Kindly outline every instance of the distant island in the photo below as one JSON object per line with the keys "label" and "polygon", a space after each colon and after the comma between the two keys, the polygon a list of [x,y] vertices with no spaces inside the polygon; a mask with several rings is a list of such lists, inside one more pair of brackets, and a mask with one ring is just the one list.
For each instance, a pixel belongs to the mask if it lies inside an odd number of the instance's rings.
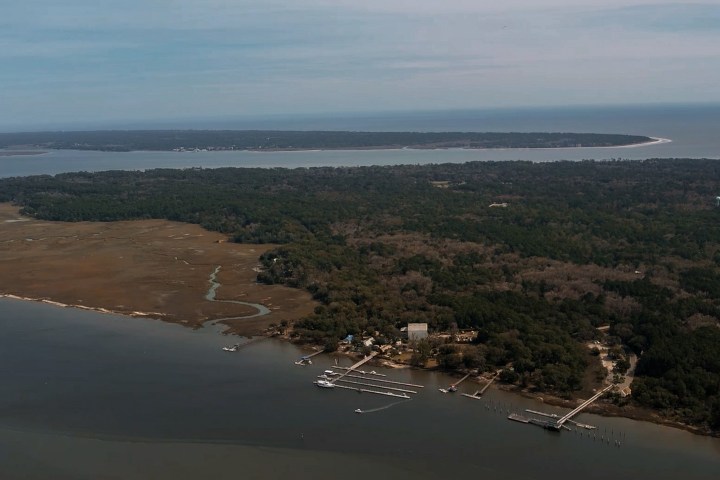
{"label": "distant island", "polygon": [[374,149],[437,149],[460,148],[470,149],[614,147],[638,145],[658,141],[652,137],[632,135],[584,133],[456,132],[368,132],[346,131],[282,131],[260,130],[142,130],[128,131],[113,130],[109,131],[39,132],[0,133],[0,148],[19,148],[60,149],[110,151],[211,151],[244,150],[248,151]]}

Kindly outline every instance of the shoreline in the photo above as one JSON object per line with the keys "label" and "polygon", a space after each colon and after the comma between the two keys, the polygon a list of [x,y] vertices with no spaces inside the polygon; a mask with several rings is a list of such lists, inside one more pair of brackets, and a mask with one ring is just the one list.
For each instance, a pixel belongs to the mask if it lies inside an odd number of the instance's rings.
{"label": "shoreline", "polygon": [[[604,403],[591,406],[584,412],[606,417],[618,417],[641,421],[683,430],[698,435],[720,438],[720,434],[660,416],[657,412],[640,407],[634,406],[625,408],[611,404]],[[116,311],[100,307],[67,304],[44,298],[25,297],[12,294],[0,293],[0,299],[6,298],[13,300],[42,303],[62,308],[74,308],[91,311],[98,313],[124,316],[134,318],[159,320],[166,323],[190,327],[190,325],[171,321],[165,318],[166,314],[159,312],[146,312],[134,311],[129,313]],[[532,393],[515,385],[498,383],[493,388],[525,398],[532,399],[552,406],[573,409],[580,398],[575,396],[570,399],[566,399],[549,393]],[[449,372],[436,368],[424,368],[397,362],[387,358],[379,358],[370,362],[384,368],[401,369],[416,369],[428,372],[440,373],[449,377],[462,372]],[[303,346],[293,342],[288,336],[263,333],[260,337],[274,338],[287,342],[302,350]],[[334,351],[336,352],[323,352],[329,355],[343,356],[349,359],[358,356],[352,353]],[[225,331],[222,335],[246,336],[232,331]],[[322,351],[314,349],[318,345],[304,344],[315,352]],[[224,319],[214,320],[209,320],[208,327]]]}
{"label": "shoreline", "polygon": [[127,150],[79,149],[80,150],[62,148],[33,153],[35,155],[46,154],[55,151],[64,151],[114,153],[168,153],[191,154],[200,153],[204,154],[211,153],[231,153],[235,152],[252,153],[263,153],[326,152],[355,152],[359,151],[378,152],[415,151],[501,151],[556,150],[597,149],[634,148],[670,143],[673,139],[648,136],[649,141],[637,143],[614,145],[601,145],[554,147],[444,147],[422,146],[381,146],[359,147],[323,148],[278,148],[256,149],[243,149],[185,150],[181,151],[172,149],[168,150]]}
{"label": "shoreline", "polygon": [[[715,438],[720,438],[720,433],[698,427],[663,417],[657,412],[643,407],[635,406],[620,406],[608,403],[596,403],[586,408],[583,412],[604,417],[615,417],[650,423],[663,426],[682,430],[697,435]],[[500,383],[496,381],[491,387],[498,390],[525,398],[534,400],[551,406],[572,409],[578,406],[578,401],[585,400],[575,395],[569,400],[549,393],[537,392],[531,392],[516,385]],[[452,378],[455,375],[464,375],[461,371],[453,372],[443,370],[437,367],[419,367],[397,362],[388,358],[375,358],[370,363],[386,368],[401,369],[415,369],[423,371],[439,373]],[[354,359],[358,356],[352,353],[335,351],[326,353],[330,355],[336,355]],[[284,341],[288,341],[300,348],[303,346],[294,343],[286,336],[279,336]],[[483,374],[477,376],[467,380],[479,385],[476,378]],[[316,352],[320,350],[314,350],[317,345],[304,344]]]}
{"label": "shoreline", "polygon": [[[160,312],[143,312],[139,311],[125,312],[99,307],[93,307],[77,304],[68,304],[51,300],[47,298],[40,298],[19,296],[14,294],[0,293],[0,299],[5,298],[22,301],[42,303],[63,308],[74,308],[91,311],[99,313],[132,317],[133,318],[141,318],[163,320],[167,315]],[[166,322],[169,323],[177,323],[175,322]]]}

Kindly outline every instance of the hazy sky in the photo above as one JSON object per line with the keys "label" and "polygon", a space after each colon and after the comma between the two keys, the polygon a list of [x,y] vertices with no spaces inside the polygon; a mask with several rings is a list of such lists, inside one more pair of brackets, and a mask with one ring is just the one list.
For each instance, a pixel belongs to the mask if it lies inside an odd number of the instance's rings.
{"label": "hazy sky", "polygon": [[0,8],[0,130],[23,126],[239,115],[556,105],[720,101],[720,0],[689,3],[659,3],[649,0],[90,0],[6,0]]}

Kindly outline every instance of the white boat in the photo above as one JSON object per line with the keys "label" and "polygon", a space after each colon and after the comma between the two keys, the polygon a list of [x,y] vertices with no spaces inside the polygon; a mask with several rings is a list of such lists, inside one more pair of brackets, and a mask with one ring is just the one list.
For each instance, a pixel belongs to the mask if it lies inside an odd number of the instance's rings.
{"label": "white boat", "polygon": [[356,413],[362,413],[364,412],[360,409],[356,409],[355,412]]}
{"label": "white boat", "polygon": [[234,352],[238,350],[239,346],[239,344],[236,344],[231,347],[222,347],[222,350],[225,351],[230,352]]}
{"label": "white boat", "polygon": [[315,385],[322,388],[335,388],[335,384],[327,380],[322,380],[322,379],[314,382]]}
{"label": "white boat", "polygon": [[326,370],[325,369],[324,374],[330,376],[337,375],[337,373],[331,370]]}

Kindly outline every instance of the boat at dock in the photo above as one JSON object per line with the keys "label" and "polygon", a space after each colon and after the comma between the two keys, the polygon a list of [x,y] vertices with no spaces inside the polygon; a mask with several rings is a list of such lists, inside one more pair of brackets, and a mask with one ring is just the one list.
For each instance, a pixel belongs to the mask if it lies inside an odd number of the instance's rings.
{"label": "boat at dock", "polygon": [[327,380],[326,380],[321,379],[314,382],[313,383],[319,387],[324,388],[335,388],[335,384]]}

